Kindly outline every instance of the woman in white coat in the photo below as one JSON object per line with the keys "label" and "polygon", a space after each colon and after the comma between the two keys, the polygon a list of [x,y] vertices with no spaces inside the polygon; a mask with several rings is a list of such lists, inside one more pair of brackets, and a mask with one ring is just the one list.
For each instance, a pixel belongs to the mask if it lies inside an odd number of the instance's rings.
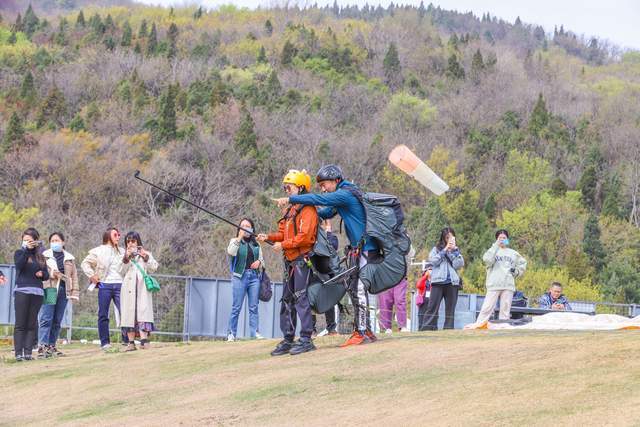
{"label": "woman in white coat", "polygon": [[129,343],[125,351],[132,351],[136,350],[134,339],[138,332],[142,349],[148,348],[150,334],[154,329],[153,300],[152,293],[147,290],[144,281],[143,275],[140,270],[141,269],[147,273],[151,273],[157,270],[158,264],[150,252],[144,249],[140,235],[133,230],[125,236],[125,252],[120,269],[123,280],[121,291],[121,329],[127,334]]}

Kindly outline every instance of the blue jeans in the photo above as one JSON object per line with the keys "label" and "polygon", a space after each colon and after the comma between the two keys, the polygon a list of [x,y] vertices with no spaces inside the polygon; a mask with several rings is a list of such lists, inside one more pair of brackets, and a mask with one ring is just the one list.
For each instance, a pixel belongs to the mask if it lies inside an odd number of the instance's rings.
{"label": "blue jeans", "polygon": [[99,283],[98,300],[98,329],[101,345],[103,346],[110,343],[109,324],[109,310],[112,299],[119,316],[121,284],[111,284]]}
{"label": "blue jeans", "polygon": [[233,303],[227,332],[235,337],[237,333],[238,319],[246,293],[248,296],[249,319],[250,331],[250,336],[254,339],[258,330],[259,320],[258,311],[260,283],[259,275],[257,270],[249,269],[243,273],[242,278],[232,277],[233,295]]}
{"label": "blue jeans", "polygon": [[58,289],[56,304],[43,304],[40,310],[39,318],[38,341],[39,345],[50,345],[55,346],[57,340],[61,329],[61,324],[67,304],[66,290],[64,285],[60,285]]}

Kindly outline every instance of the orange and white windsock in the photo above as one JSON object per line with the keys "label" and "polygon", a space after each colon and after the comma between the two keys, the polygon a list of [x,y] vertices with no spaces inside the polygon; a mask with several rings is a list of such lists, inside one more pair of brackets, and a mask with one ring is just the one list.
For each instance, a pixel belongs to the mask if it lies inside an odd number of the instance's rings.
{"label": "orange and white windsock", "polygon": [[397,145],[391,152],[388,157],[391,163],[415,179],[421,184],[438,196],[444,193],[449,189],[448,185],[407,147],[404,145]]}

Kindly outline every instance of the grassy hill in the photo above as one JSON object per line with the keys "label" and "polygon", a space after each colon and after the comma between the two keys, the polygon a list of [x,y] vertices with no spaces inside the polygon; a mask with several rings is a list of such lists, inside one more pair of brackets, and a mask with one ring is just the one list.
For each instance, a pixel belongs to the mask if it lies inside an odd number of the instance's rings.
{"label": "grassy hill", "polygon": [[32,425],[46,423],[60,425],[392,425],[636,425],[640,415],[640,395],[637,390],[640,373],[640,360],[636,357],[640,336],[633,332],[471,332],[449,331],[384,337],[379,343],[348,349],[337,348],[340,338],[317,339],[318,351],[297,357],[272,358],[268,354],[276,341],[226,342],[196,342],[188,344],[159,344],[151,350],[131,353],[102,354],[96,347],[74,346],[66,349],[68,356],[59,359],[16,364],[11,362],[8,350],[1,353],[8,360],[0,364],[3,386],[2,425]]}

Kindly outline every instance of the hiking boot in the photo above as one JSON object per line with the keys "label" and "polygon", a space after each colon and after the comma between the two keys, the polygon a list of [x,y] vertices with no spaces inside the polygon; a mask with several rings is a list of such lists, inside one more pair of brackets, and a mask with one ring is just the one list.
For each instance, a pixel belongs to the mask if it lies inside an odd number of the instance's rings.
{"label": "hiking boot", "polygon": [[365,335],[358,331],[354,331],[352,334],[340,347],[346,347],[354,345],[359,345],[368,342],[368,338]]}
{"label": "hiking boot", "polygon": [[54,356],[60,357],[64,356],[64,353],[61,351],[54,345],[55,346],[50,346],[49,349],[50,354]]}
{"label": "hiking boot", "polygon": [[290,355],[296,355],[311,351],[316,350],[316,348],[312,340],[308,339],[310,340],[298,340],[291,348],[289,352]]}
{"label": "hiking boot", "polygon": [[294,343],[286,340],[282,340],[270,354],[273,356],[277,356],[289,354],[289,353]]}
{"label": "hiking boot", "polygon": [[37,353],[37,357],[38,359],[42,359],[50,357],[51,354],[50,354],[48,346],[47,346],[43,344],[38,347]]}
{"label": "hiking boot", "polygon": [[378,339],[374,333],[369,329],[367,329],[365,333],[366,337],[371,341],[369,342],[374,342],[378,340]]}

